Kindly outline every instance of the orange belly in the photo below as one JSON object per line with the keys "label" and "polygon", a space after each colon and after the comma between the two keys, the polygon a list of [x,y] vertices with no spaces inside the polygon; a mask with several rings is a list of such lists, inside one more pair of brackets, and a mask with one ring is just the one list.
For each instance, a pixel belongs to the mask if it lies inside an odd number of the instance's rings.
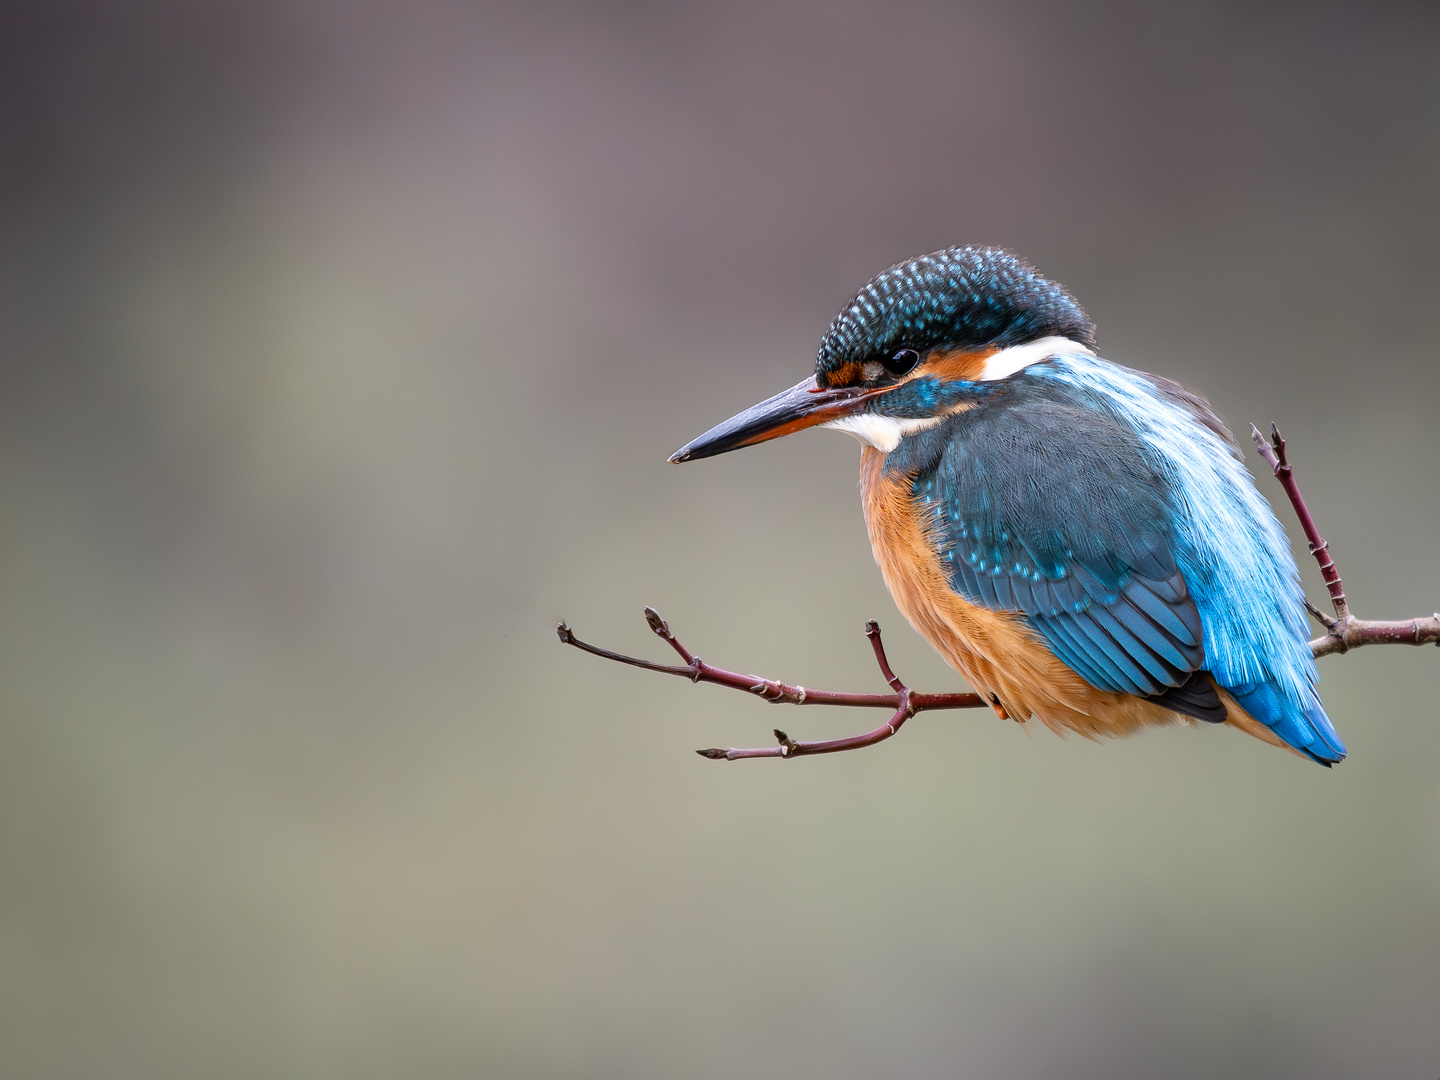
{"label": "orange belly", "polygon": [[997,703],[1017,722],[1037,719],[1057,732],[1074,731],[1091,738],[1126,735],[1143,727],[1186,722],[1186,718],[1145,699],[1094,688],[1058,659],[1018,613],[998,613],[969,603],[952,590],[940,562],[937,548],[911,498],[910,477],[885,475],[883,452],[866,444],[862,450],[861,488],[872,550],[892,597],[908,621],[977,692]]}

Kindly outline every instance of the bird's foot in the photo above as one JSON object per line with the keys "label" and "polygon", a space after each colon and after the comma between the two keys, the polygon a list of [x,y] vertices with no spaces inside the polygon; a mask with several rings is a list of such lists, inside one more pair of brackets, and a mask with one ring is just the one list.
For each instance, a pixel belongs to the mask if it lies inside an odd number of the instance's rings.
{"label": "bird's foot", "polygon": [[1001,720],[1012,720],[1005,707],[996,694],[992,693],[988,695],[988,701],[993,710]]}

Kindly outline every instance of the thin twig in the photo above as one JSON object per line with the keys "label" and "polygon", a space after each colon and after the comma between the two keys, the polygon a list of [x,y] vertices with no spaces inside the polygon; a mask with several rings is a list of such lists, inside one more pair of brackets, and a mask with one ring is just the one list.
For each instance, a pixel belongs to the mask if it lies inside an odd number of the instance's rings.
{"label": "thin twig", "polygon": [[1311,554],[1315,557],[1330,596],[1338,620],[1342,622],[1351,616],[1340,575],[1329,551],[1328,543],[1322,538],[1300,490],[1286,455],[1286,443],[1276,425],[1272,423],[1271,431],[1272,449],[1255,425],[1251,424],[1251,433],[1260,454],[1267,462],[1289,497],[1306,537]]}
{"label": "thin twig", "polygon": [[1440,645],[1440,614],[1399,621],[1375,621],[1358,619],[1351,613],[1341,577],[1329,550],[1329,545],[1321,536],[1302,494],[1286,454],[1286,442],[1272,422],[1271,440],[1268,444],[1256,426],[1251,424],[1251,434],[1258,452],[1267,462],[1287,494],[1307,539],[1310,551],[1315,557],[1330,596],[1335,613],[1335,619],[1329,618],[1306,598],[1306,608],[1327,630],[1326,635],[1310,641],[1312,655],[1317,658],[1372,644]]}
{"label": "thin twig", "polygon": [[1337,620],[1326,614],[1310,601],[1308,597],[1304,597],[1304,604],[1307,611],[1313,618],[1328,630],[1333,630],[1337,624]]}
{"label": "thin twig", "polygon": [[556,631],[562,642],[595,655],[633,666],[746,691],[772,703],[811,704],[892,709],[888,722],[864,734],[833,740],[799,743],[777,728],[775,732],[778,746],[748,749],[711,748],[697,751],[703,757],[726,760],[755,757],[793,757],[836,752],[872,745],[894,735],[908,718],[922,711],[982,707],[988,703],[976,693],[918,694],[911,691],[892,671],[885,654],[878,622],[868,621],[865,632],[872,645],[879,668],[895,693],[887,694],[867,694],[819,691],[718,668],[691,654],[675,637],[666,623],[654,609],[646,607],[645,616],[650,629],[669,644],[685,662],[683,666],[658,664],[595,646],[578,639],[566,623],[560,623]]}

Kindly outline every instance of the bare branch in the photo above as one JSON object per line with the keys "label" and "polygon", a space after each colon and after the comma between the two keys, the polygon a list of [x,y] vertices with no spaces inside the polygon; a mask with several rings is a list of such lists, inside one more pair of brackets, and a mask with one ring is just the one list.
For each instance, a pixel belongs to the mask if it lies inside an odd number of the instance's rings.
{"label": "bare branch", "polygon": [[1328,544],[1321,536],[1300,490],[1292,468],[1286,457],[1286,443],[1276,425],[1272,423],[1271,432],[1273,447],[1267,444],[1256,426],[1251,424],[1251,433],[1260,454],[1267,462],[1289,497],[1307,539],[1310,552],[1316,559],[1327,587],[1338,620],[1343,621],[1351,616],[1340,575],[1328,549]]}
{"label": "bare branch", "polygon": [[1358,619],[1351,613],[1341,577],[1330,553],[1328,543],[1323,539],[1304,499],[1286,454],[1286,442],[1273,422],[1269,445],[1255,425],[1251,424],[1251,434],[1258,452],[1267,462],[1289,498],[1306,536],[1310,551],[1315,557],[1330,596],[1336,617],[1332,620],[1306,598],[1306,608],[1327,630],[1327,634],[1310,642],[1312,655],[1318,658],[1373,644],[1440,645],[1440,614],[1399,621],[1375,621]]}
{"label": "bare branch", "polygon": [[893,736],[908,718],[922,711],[982,707],[989,703],[975,693],[915,694],[892,672],[885,654],[878,624],[872,619],[865,628],[883,676],[895,692],[890,694],[866,694],[819,691],[718,668],[694,656],[674,637],[667,624],[653,608],[645,608],[645,617],[652,631],[668,643],[685,662],[684,666],[659,664],[607,650],[578,639],[566,623],[558,624],[557,633],[562,642],[595,655],[633,666],[746,691],[772,703],[833,705],[892,709],[888,722],[864,734],[833,740],[798,743],[779,729],[775,730],[778,746],[748,749],[711,748],[697,751],[703,757],[724,760],[757,757],[794,757],[843,751],[872,745]]}
{"label": "bare branch", "polygon": [[1430,616],[1398,621],[1377,621],[1363,620],[1350,616],[1347,621],[1337,621],[1331,632],[1310,642],[1311,651],[1316,658],[1347,652],[1354,648],[1373,644],[1440,645],[1440,612]]}

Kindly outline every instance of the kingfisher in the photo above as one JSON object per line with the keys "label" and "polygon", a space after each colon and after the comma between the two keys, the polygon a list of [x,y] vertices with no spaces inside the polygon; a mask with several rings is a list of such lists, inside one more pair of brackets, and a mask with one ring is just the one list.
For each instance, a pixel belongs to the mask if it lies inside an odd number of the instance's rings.
{"label": "kingfisher", "polygon": [[1318,697],[1299,576],[1282,528],[1247,472],[1236,440],[1203,397],[1168,379],[1114,363],[1098,355],[1094,324],[1069,292],[1005,249],[966,245],[903,261],[874,277],[834,318],[821,341],[813,375],[711,429],[670,456],[673,463],[705,458],[816,426],[846,431],[862,443],[860,487],[873,554],[892,597],[909,622],[1001,717],[1094,738],[1126,736],[1148,726],[1199,722],[1230,725],[1328,767],[1347,754]]}

